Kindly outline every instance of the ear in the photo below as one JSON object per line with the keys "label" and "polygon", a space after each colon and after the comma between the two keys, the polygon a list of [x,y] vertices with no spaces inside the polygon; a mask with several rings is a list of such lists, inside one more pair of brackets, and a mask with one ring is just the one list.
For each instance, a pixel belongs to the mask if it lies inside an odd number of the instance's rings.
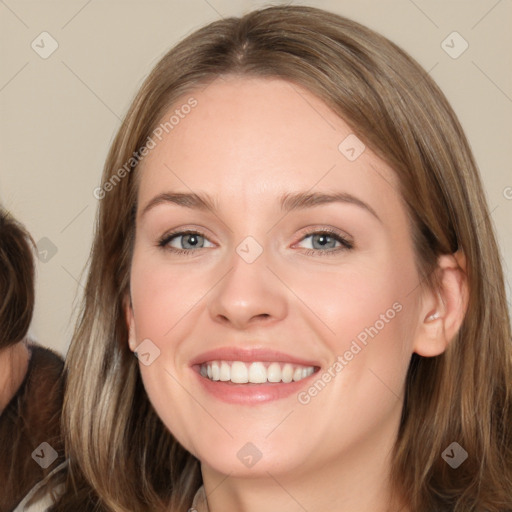
{"label": "ear", "polygon": [[469,295],[466,268],[466,260],[464,255],[460,250],[450,255],[441,255],[438,260],[438,266],[436,270],[440,275],[440,288],[438,292],[430,289],[423,293],[418,326],[414,343],[414,352],[425,357],[431,357],[436,356],[444,352],[455,337],[462,324],[467,308]]}
{"label": "ear", "polygon": [[128,293],[123,300],[123,307],[125,315],[125,319],[129,333],[128,338],[128,343],[131,351],[133,352],[137,346],[136,338],[135,333],[135,323],[132,305],[130,297]]}

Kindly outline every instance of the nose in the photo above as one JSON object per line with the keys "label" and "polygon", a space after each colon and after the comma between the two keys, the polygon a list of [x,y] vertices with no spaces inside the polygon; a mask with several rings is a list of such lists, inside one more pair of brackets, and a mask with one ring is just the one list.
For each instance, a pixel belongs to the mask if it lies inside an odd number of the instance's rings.
{"label": "nose", "polygon": [[287,310],[287,304],[286,289],[282,283],[268,267],[267,251],[263,250],[259,257],[251,263],[246,260],[235,251],[231,257],[229,269],[210,295],[208,307],[213,321],[229,325],[240,330],[248,328],[252,325],[266,324],[281,320],[285,317]]}

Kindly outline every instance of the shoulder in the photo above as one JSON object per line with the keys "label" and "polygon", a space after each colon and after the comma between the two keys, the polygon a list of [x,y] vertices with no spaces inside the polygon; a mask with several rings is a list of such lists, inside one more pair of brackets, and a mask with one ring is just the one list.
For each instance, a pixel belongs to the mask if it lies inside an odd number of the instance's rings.
{"label": "shoulder", "polygon": [[64,369],[64,361],[62,357],[50,349],[36,344],[30,344],[29,347],[31,354],[25,392],[26,406],[27,404],[26,412],[30,415],[37,416],[37,422],[46,420],[45,416],[54,414],[56,411],[60,411],[64,390],[64,381],[63,377]]}
{"label": "shoulder", "polygon": [[[6,409],[0,417],[0,439],[10,439],[11,443],[0,443],[0,479],[2,490],[0,494],[0,510],[12,510],[30,490],[39,495],[48,490],[53,489],[53,485],[40,484],[52,470],[65,461],[64,446],[60,428],[60,421],[64,390],[63,359],[51,350],[36,344],[28,344],[30,359],[25,379]],[[44,452],[47,448],[50,455],[44,459]],[[25,510],[24,505],[18,510]]]}
{"label": "shoulder", "polygon": [[[28,373],[25,386],[19,399],[19,417],[23,424],[27,435],[33,442],[32,450],[36,448],[41,442],[46,441],[52,445],[56,450],[60,452],[60,418],[64,395],[64,362],[62,358],[51,350],[35,344],[29,345],[31,356]],[[52,441],[59,445],[54,446]]]}
{"label": "shoulder", "polygon": [[37,370],[39,374],[44,372],[42,370],[51,372],[51,376],[60,375],[64,367],[64,360],[62,356],[51,349],[35,343],[32,342],[27,345],[31,353],[30,364],[32,373]]}

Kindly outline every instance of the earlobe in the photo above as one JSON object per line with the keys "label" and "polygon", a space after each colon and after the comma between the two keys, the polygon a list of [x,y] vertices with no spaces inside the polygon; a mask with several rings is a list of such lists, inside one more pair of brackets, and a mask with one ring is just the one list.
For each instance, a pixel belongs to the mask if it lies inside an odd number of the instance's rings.
{"label": "earlobe", "polygon": [[455,337],[461,326],[467,309],[468,299],[468,286],[465,259],[463,255],[456,253],[452,255],[443,255],[439,257],[437,270],[440,274],[440,288],[437,293],[431,290],[427,292],[423,302],[416,339],[414,346],[414,352],[425,357],[431,357],[436,356],[444,352]]}
{"label": "earlobe", "polygon": [[435,320],[441,316],[437,310],[436,312],[428,316],[425,321],[431,321]]}

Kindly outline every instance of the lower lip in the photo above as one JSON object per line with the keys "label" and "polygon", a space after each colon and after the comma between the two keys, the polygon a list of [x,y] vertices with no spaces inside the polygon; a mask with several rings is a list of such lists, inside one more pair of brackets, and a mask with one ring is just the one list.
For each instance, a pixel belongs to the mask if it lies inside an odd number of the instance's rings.
{"label": "lower lip", "polygon": [[201,375],[197,366],[194,371],[200,383],[207,392],[216,398],[226,403],[248,405],[259,404],[285,398],[293,394],[298,394],[311,380],[318,373],[318,369],[311,375],[299,381],[293,381],[289,383],[268,383],[256,384],[252,383],[242,384],[236,384],[231,382],[217,381],[213,381]]}

